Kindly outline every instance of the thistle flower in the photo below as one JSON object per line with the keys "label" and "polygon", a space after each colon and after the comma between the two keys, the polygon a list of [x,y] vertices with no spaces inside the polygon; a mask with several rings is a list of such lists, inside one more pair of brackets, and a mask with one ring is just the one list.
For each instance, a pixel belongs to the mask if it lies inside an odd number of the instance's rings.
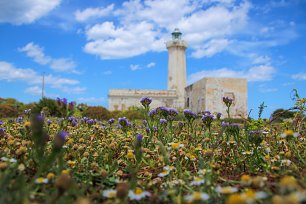
{"label": "thistle flower", "polygon": [[166,125],[167,124],[167,120],[165,119],[160,119],[160,124],[162,125]]}
{"label": "thistle flower", "polygon": [[142,99],[141,97],[140,103],[146,108],[148,108],[152,101],[152,99],[148,97],[143,97]]}
{"label": "thistle flower", "polygon": [[216,114],[216,116],[217,120],[221,120],[220,119],[222,115],[223,114],[219,112],[219,113]]}
{"label": "thistle flower", "polygon": [[199,116],[197,114],[188,109],[185,109],[183,112],[186,119],[190,122],[191,122],[197,118]]}
{"label": "thistle flower", "polygon": [[56,136],[54,140],[55,144],[54,142],[56,148],[60,148],[64,145],[66,138],[69,134],[68,133],[64,131],[60,131]]}
{"label": "thistle flower", "polygon": [[68,107],[69,110],[73,110],[76,103],[72,101],[73,102],[69,102]]}
{"label": "thistle flower", "polygon": [[128,119],[127,121],[126,117],[122,117],[124,118],[120,118],[119,117],[118,122],[123,128],[127,128],[129,124]]}
{"label": "thistle flower", "polygon": [[157,113],[156,109],[152,109],[154,110],[151,110],[148,114],[149,117],[153,119],[157,114]]}
{"label": "thistle flower", "polygon": [[173,121],[178,114],[178,111],[177,110],[173,108],[169,108],[168,111],[168,120],[172,121],[172,119]]}
{"label": "thistle flower", "polygon": [[169,112],[168,108],[162,106],[157,108],[156,107],[157,114],[158,114],[163,117],[166,118],[168,117]]}
{"label": "thistle flower", "polygon": [[223,101],[227,107],[230,107],[232,105],[233,101],[233,99],[228,97],[223,97]]}
{"label": "thistle flower", "polygon": [[205,114],[207,115],[204,115],[201,119],[205,126],[210,129],[212,121],[213,121],[214,117],[214,116],[210,114]]}
{"label": "thistle flower", "polygon": [[5,133],[4,128],[0,128],[0,135],[1,137],[4,136]]}
{"label": "thistle flower", "polygon": [[116,119],[112,118],[108,120],[108,122],[110,125],[114,123],[116,121],[114,120]]}

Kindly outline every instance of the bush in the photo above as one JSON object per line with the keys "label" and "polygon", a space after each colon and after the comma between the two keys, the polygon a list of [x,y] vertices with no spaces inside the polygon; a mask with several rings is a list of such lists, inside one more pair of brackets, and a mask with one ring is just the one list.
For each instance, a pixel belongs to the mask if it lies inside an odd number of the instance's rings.
{"label": "bush", "polygon": [[108,110],[105,108],[101,106],[90,106],[86,108],[83,113],[83,116],[94,119],[102,120],[106,120],[110,118],[110,114]]}
{"label": "bush", "polygon": [[272,121],[277,122],[281,122],[285,119],[293,118],[295,113],[295,112],[288,110],[282,109],[278,109],[276,110],[271,114],[270,119]]}
{"label": "bush", "polygon": [[0,104],[0,118],[11,117],[17,117],[18,115],[18,110],[16,108],[6,104]]}

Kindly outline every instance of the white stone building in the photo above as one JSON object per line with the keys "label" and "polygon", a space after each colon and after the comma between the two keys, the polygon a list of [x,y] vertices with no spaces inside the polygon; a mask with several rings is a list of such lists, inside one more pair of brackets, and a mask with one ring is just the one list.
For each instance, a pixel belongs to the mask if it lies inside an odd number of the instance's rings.
{"label": "white stone building", "polygon": [[127,110],[129,107],[141,105],[139,101],[143,96],[151,97],[153,101],[150,107],[155,108],[159,106],[174,107],[172,108],[182,109],[186,108],[196,112],[207,110],[214,112],[220,112],[224,115],[226,115],[226,108],[223,103],[222,98],[224,95],[233,98],[234,100],[231,110],[231,115],[234,117],[247,116],[247,80],[243,78],[227,78],[205,77],[198,81],[192,84],[187,86],[186,79],[186,53],[187,43],[181,39],[181,32],[176,28],[172,34],[172,39],[165,44],[168,50],[168,90],[143,90],[121,89],[113,89],[109,90],[108,98],[109,100],[109,110]]}

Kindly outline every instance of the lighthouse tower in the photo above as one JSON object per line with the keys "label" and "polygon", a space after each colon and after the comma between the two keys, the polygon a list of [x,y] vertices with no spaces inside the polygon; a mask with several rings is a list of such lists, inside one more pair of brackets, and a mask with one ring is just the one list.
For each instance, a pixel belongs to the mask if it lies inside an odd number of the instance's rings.
{"label": "lighthouse tower", "polygon": [[183,40],[181,38],[182,34],[178,28],[174,28],[176,29],[172,32],[172,40],[166,42],[166,46],[168,50],[168,90],[176,90],[178,98],[175,106],[183,108],[184,107],[184,103],[185,87],[187,86],[186,81],[186,56],[185,51],[187,47],[187,43]]}

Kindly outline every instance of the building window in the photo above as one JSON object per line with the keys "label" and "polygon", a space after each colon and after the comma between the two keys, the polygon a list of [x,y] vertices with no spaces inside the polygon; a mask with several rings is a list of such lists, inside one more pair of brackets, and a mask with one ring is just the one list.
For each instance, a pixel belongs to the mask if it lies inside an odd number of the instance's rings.
{"label": "building window", "polygon": [[189,107],[189,97],[187,97],[186,106],[188,109]]}

